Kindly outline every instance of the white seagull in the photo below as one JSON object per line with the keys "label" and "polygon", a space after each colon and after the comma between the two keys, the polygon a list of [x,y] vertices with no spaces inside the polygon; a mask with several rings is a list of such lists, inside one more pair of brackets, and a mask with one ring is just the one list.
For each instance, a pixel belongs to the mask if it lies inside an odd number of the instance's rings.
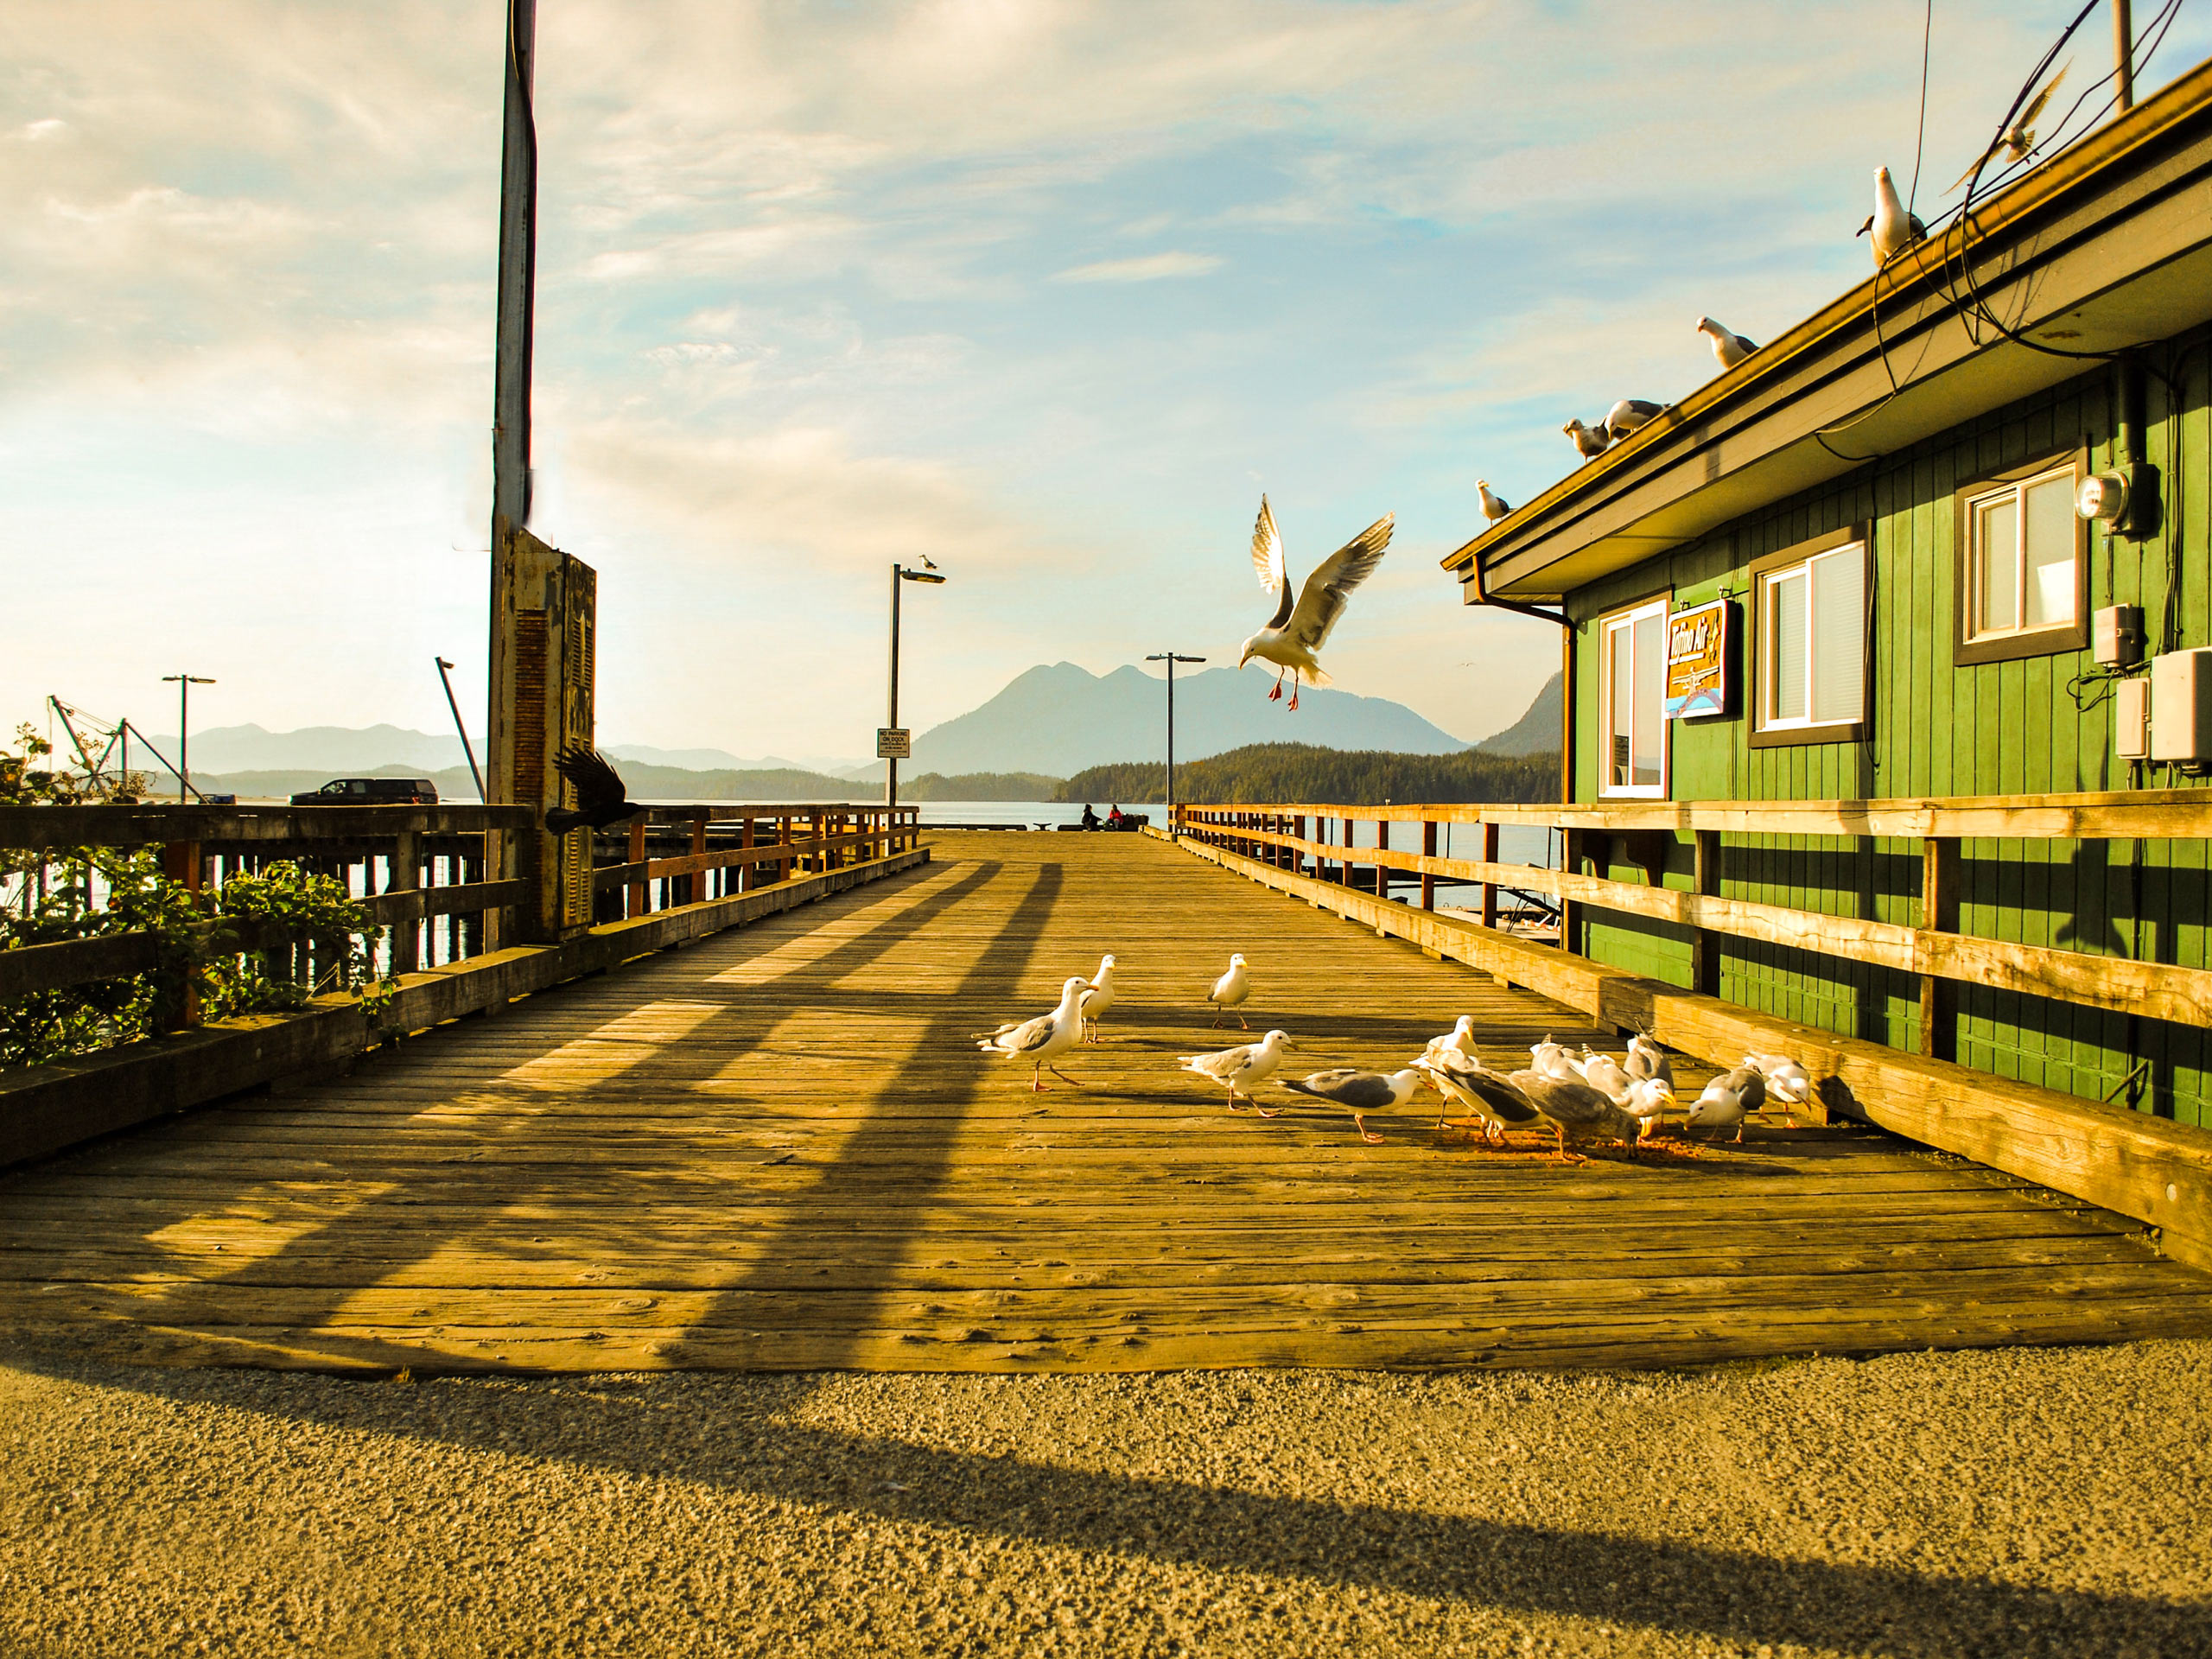
{"label": "white seagull", "polygon": [[1630,1036],[1624,1068],[1632,1080],[1653,1078],[1664,1082],[1671,1091],[1675,1081],[1670,1058],[1663,1048],[1645,1034],[1639,1033]]}
{"label": "white seagull", "polygon": [[1472,1037],[1474,1017],[1469,1014],[1459,1016],[1451,1033],[1431,1039],[1424,1048],[1422,1058],[1427,1061],[1436,1062],[1447,1049],[1479,1065],[1479,1059]]}
{"label": "white seagull", "polygon": [[1301,1080],[1286,1080],[1282,1085],[1292,1091],[1330,1102],[1350,1110],[1361,1137],[1370,1144],[1381,1143],[1384,1137],[1366,1128],[1365,1114],[1391,1109],[1405,1104],[1422,1081],[1421,1071],[1410,1067],[1387,1074],[1348,1068],[1335,1068],[1311,1074]]}
{"label": "white seagull", "polygon": [[[1250,1099],[1254,1086],[1266,1080],[1279,1068],[1284,1050],[1293,1046],[1285,1032],[1272,1029],[1260,1041],[1210,1053],[1180,1057],[1181,1068],[1227,1087],[1229,1110],[1240,1111],[1236,1103],[1240,1084]],[[1254,1099],[1254,1109],[1262,1117],[1273,1117],[1280,1114],[1258,1106]]]}
{"label": "white seagull", "polygon": [[[1236,1010],[1244,1002],[1249,994],[1249,978],[1245,960],[1241,954],[1232,954],[1227,970],[1215,982],[1205,1000],[1217,1007],[1217,1014],[1210,1027],[1219,1026],[1223,1012]],[[1249,1031],[1249,1025],[1239,1012],[1237,1015],[1240,1026]]]}
{"label": "white seagull", "polygon": [[1626,438],[1664,412],[1666,405],[1642,399],[1626,398],[1616,403],[1608,412],[1605,424],[1612,439],[1618,441]]}
{"label": "white seagull", "polygon": [[1872,233],[1872,247],[1878,269],[1885,266],[1896,256],[1926,237],[1925,226],[1916,214],[1909,213],[1897,194],[1888,168],[1885,166],[1876,168],[1875,209],[1857,233],[1862,235]]}
{"label": "white seagull", "polygon": [[1455,1103],[1483,1120],[1485,1139],[1492,1145],[1503,1143],[1507,1124],[1525,1125],[1536,1120],[1537,1108],[1516,1084],[1454,1049],[1438,1049],[1414,1063],[1442,1099],[1437,1127],[1441,1128],[1449,1107]]}
{"label": "white seagull", "polygon": [[1283,672],[1294,680],[1289,709],[1298,709],[1298,680],[1320,687],[1332,683],[1316,658],[1348,603],[1349,594],[1375,569],[1390,541],[1395,515],[1387,514],[1314,569],[1294,599],[1286,569],[1282,544],[1264,494],[1252,541],[1252,560],[1264,591],[1281,596],[1277,610],[1269,625],[1243,642],[1238,668],[1255,657],[1277,664],[1281,670],[1268,700],[1281,699]]}
{"label": "white seagull", "polygon": [[1759,349],[1753,341],[1730,330],[1710,316],[1701,316],[1695,325],[1697,332],[1707,337],[1710,345],[1723,370],[1731,368]]}
{"label": "white seagull", "polygon": [[1746,1055],[1743,1065],[1759,1073],[1766,1086],[1766,1091],[1777,1100],[1788,1104],[1802,1104],[1809,1099],[1813,1085],[1809,1074],[1801,1064],[1784,1056],[1771,1054]]}
{"label": "white seagull", "polygon": [[1008,1023],[988,1033],[977,1033],[979,1049],[1011,1059],[1027,1058],[1033,1062],[1033,1092],[1043,1091],[1049,1086],[1041,1084],[1041,1071],[1048,1067],[1065,1082],[1081,1087],[1051,1063],[1077,1043],[1081,1027],[1080,1001],[1089,982],[1078,976],[1065,979],[1059,1001],[1053,1012],[1024,1021]]}
{"label": "white seagull", "polygon": [[1548,1034],[1541,1043],[1531,1046],[1533,1069],[1544,1075],[1563,1080],[1579,1082],[1582,1080],[1581,1070],[1561,1046],[1554,1043]]}
{"label": "white seagull", "polygon": [[1710,1081],[1688,1111],[1688,1127],[1721,1129],[1735,1127],[1735,1141],[1741,1143],[1745,1115],[1759,1112],[1764,1103],[1764,1083],[1759,1073],[1751,1067],[1739,1067]]}
{"label": "white seagull", "polygon": [[1944,194],[1955,192],[2002,153],[2010,163],[2024,162],[2036,146],[2037,137],[2032,126],[2070,67],[2070,60],[1991,144]]}
{"label": "white seagull", "polygon": [[1658,1122],[1663,1111],[1675,1104],[1675,1095],[1671,1083],[1655,1077],[1647,1077],[1632,1080],[1625,1098],[1620,1103],[1623,1108],[1643,1127],[1640,1135],[1648,1135]]}
{"label": "white seagull", "polygon": [[1586,1044],[1581,1071],[1585,1081],[1618,1104],[1626,1101],[1632,1080],[1621,1064],[1611,1056],[1592,1052]]}
{"label": "white seagull", "polygon": [[1477,480],[1481,507],[1485,518],[1494,523],[1509,517],[1513,510],[1510,505],[1492,492],[1485,480]]}
{"label": "white seagull", "polygon": [[1103,956],[1098,969],[1090,981],[1080,1001],[1079,1014],[1089,1027],[1089,1041],[1098,1042],[1098,1017],[1114,1005],[1116,999],[1114,979],[1116,957],[1109,953]]}

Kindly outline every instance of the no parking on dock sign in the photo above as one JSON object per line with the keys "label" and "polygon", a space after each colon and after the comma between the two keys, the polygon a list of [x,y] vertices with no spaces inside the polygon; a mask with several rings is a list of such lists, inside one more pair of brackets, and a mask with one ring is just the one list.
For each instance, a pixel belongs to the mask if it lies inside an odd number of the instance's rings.
{"label": "no parking on dock sign", "polygon": [[885,728],[877,729],[876,756],[880,759],[910,759],[912,754],[912,728]]}
{"label": "no parking on dock sign", "polygon": [[1718,599],[1671,613],[1669,620],[1664,714],[1669,719],[1727,715],[1729,711],[1728,679],[1732,606],[1726,599]]}

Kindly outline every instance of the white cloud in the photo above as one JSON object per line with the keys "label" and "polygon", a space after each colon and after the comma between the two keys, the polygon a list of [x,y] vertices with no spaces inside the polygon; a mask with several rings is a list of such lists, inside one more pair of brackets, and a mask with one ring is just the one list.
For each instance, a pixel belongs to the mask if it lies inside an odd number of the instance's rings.
{"label": "white cloud", "polygon": [[1132,283],[1205,275],[1219,268],[1225,262],[1217,256],[1175,251],[1152,255],[1094,263],[1058,271],[1052,278],[1056,282],[1084,283]]}

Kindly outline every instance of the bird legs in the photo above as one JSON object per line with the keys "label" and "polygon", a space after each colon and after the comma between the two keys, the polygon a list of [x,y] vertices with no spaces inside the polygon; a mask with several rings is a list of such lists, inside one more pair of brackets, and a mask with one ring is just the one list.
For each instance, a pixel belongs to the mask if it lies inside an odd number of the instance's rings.
{"label": "bird legs", "polygon": [[[1247,1096],[1254,1112],[1259,1116],[1270,1119],[1280,1116],[1281,1109],[1271,1110],[1259,1106],[1255,1097]],[[1236,1104],[1237,1096],[1234,1084],[1228,1084],[1228,1107],[1230,1111],[1242,1116],[1242,1109]]]}
{"label": "bird legs", "polygon": [[1355,1112],[1353,1116],[1355,1125],[1363,1140],[1369,1144],[1381,1144],[1384,1140],[1384,1136],[1369,1130],[1365,1123],[1363,1113]]}
{"label": "bird legs", "polygon": [[1048,1092],[1051,1086],[1041,1084],[1041,1074],[1044,1070],[1051,1070],[1054,1076],[1072,1087],[1079,1089],[1083,1086],[1077,1081],[1068,1077],[1056,1067],[1040,1064],[1033,1070],[1033,1092]]}
{"label": "bird legs", "polygon": [[1279,671],[1277,681],[1268,695],[1268,701],[1280,701],[1283,695],[1281,688],[1283,677],[1283,671]]}
{"label": "bird legs", "polygon": [[1563,1125],[1555,1125],[1558,1136],[1558,1150],[1554,1160],[1564,1164],[1572,1164],[1587,1161],[1581,1154],[1571,1154],[1567,1149],[1566,1131]]}

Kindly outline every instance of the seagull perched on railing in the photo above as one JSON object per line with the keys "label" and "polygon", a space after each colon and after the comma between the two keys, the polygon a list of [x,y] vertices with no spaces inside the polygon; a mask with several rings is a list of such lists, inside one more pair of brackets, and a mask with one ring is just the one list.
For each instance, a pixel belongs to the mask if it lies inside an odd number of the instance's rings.
{"label": "seagull perched on railing", "polygon": [[556,807],[547,810],[544,822],[548,832],[557,836],[580,827],[603,828],[646,810],[627,799],[626,785],[610,764],[594,749],[574,744],[556,756],[556,770],[577,791],[578,806],[575,809]]}
{"label": "seagull perched on railing", "polygon": [[1267,499],[1263,496],[1252,540],[1251,557],[1263,589],[1281,599],[1270,624],[1243,643],[1239,669],[1255,657],[1276,663],[1282,671],[1268,700],[1281,699],[1283,672],[1293,677],[1289,709],[1299,708],[1298,681],[1323,687],[1332,683],[1316,658],[1348,603],[1349,594],[1375,569],[1388,546],[1393,531],[1394,515],[1385,515],[1324,562],[1310,575],[1294,599],[1286,569],[1283,549]]}

